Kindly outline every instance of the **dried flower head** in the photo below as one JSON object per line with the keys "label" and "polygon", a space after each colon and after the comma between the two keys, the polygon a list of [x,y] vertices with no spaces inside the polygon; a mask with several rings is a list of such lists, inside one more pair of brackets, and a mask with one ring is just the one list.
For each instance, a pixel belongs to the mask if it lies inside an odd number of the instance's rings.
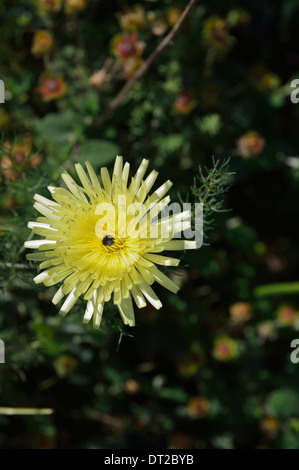
{"label": "dried flower head", "polygon": [[89,80],[89,83],[95,87],[98,91],[102,90],[103,87],[110,81],[110,77],[106,70],[104,68],[97,71],[92,74]]}
{"label": "dried flower head", "polygon": [[176,7],[172,7],[167,10],[167,16],[168,22],[170,26],[174,26],[178,21],[182,13],[182,11],[180,8]]}

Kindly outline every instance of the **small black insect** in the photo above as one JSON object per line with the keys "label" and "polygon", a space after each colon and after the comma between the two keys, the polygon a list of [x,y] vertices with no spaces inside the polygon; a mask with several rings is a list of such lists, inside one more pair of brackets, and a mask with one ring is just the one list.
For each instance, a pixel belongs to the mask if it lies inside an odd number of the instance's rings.
{"label": "small black insect", "polygon": [[103,238],[102,242],[104,246],[110,246],[114,245],[114,238],[112,236],[108,235],[107,235]]}

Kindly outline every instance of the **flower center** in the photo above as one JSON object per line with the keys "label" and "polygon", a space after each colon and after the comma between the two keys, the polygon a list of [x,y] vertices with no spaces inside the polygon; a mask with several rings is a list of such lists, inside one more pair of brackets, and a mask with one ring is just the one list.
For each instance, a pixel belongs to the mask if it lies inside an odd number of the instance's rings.
{"label": "flower center", "polygon": [[46,86],[49,92],[55,92],[59,90],[59,84],[57,80],[53,79],[49,79],[46,84]]}
{"label": "flower center", "polygon": [[112,236],[108,235],[106,235],[102,240],[103,245],[106,246],[110,246],[114,245],[114,238]]}
{"label": "flower center", "polygon": [[135,44],[129,41],[125,40],[120,43],[119,43],[117,47],[119,52],[124,58],[128,58],[132,56],[136,53],[136,48]]}
{"label": "flower center", "polygon": [[110,235],[105,235],[102,239],[102,245],[105,253],[108,254],[117,253],[121,251],[124,247],[124,239],[120,238],[115,238]]}

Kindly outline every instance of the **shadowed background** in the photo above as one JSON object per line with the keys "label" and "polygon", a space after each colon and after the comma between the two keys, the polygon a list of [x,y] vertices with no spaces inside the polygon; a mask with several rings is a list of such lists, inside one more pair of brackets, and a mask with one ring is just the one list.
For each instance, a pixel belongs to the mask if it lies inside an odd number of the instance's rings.
{"label": "shadowed background", "polygon": [[[186,3],[167,0],[138,2],[85,0],[2,0],[1,7],[0,76],[6,86],[6,102],[0,105],[0,337],[5,343],[5,364],[0,364],[0,444],[1,448],[299,448],[299,364],[292,364],[290,342],[298,336],[299,319],[298,296],[275,291],[275,295],[256,296],[255,287],[270,283],[288,283],[298,281],[298,215],[299,181],[298,126],[299,106],[290,102],[291,81],[299,76],[299,54],[297,48],[298,2],[291,0],[229,2],[216,0],[198,2],[169,45],[109,115],[111,101],[178,22]],[[230,188],[224,197],[216,184],[215,204],[220,201],[228,211],[211,213],[212,225],[203,247],[182,257],[181,269],[172,271],[172,278],[182,286],[177,296],[157,286],[156,290],[164,305],[159,312],[150,307],[136,311],[136,328],[124,328],[113,305],[105,309],[101,330],[82,324],[83,300],[63,319],[51,301],[54,290],[33,283],[38,267],[25,259],[23,244],[30,234],[26,223],[37,216],[31,204],[35,191],[46,196],[48,184],[61,185],[61,167],[73,172],[73,163],[90,160],[97,170],[105,164],[111,170],[116,154],[124,155],[135,171],[142,158],[150,158],[150,169],[159,170],[158,183],[173,180],[172,200],[200,200],[201,180],[194,181],[199,166],[213,167],[212,155],[222,163],[229,156]]]}

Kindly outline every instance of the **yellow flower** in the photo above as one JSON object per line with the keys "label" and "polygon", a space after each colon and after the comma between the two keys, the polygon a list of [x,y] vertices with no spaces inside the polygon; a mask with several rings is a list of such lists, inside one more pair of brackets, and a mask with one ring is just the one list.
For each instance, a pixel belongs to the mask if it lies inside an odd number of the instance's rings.
{"label": "yellow flower", "polygon": [[171,7],[167,12],[167,16],[168,22],[170,26],[174,26],[176,24],[180,17],[182,13],[182,11],[180,8],[176,7]]}
{"label": "yellow flower", "polygon": [[245,302],[237,302],[230,306],[229,311],[232,322],[236,324],[248,321],[252,318],[252,313],[250,304]]}
{"label": "yellow flower", "polygon": [[276,438],[279,431],[280,425],[279,421],[276,418],[272,417],[265,417],[261,420],[260,425],[260,427],[263,432],[270,438]]}
{"label": "yellow flower", "polygon": [[118,15],[121,28],[125,31],[132,32],[136,32],[140,28],[145,26],[146,24],[146,20],[144,11],[143,7],[139,5],[135,5],[126,11],[125,13]]}
{"label": "yellow flower", "polygon": [[123,164],[123,158],[117,156],[111,180],[107,168],[101,168],[101,183],[91,164],[86,162],[87,173],[80,164],[76,164],[76,170],[83,186],[78,185],[69,174],[63,173],[62,177],[68,189],[49,187],[54,201],[36,194],[34,207],[44,216],[27,225],[35,233],[45,238],[40,240],[26,241],[25,247],[39,249],[40,253],[27,255],[28,260],[41,261],[40,268],[42,272],[34,278],[35,282],[50,286],[64,281],[52,299],[55,305],[66,296],[60,311],[62,315],[68,313],[82,294],[87,302],[87,306],[84,317],[85,324],[93,317],[94,326],[99,328],[104,306],[112,297],[125,324],[134,326],[135,322],[132,298],[139,309],[145,307],[147,299],[157,310],[163,306],[151,287],[155,281],[177,294],[179,287],[154,265],[158,264],[164,266],[177,266],[180,260],[158,254],[165,250],[196,249],[196,241],[173,239],[183,230],[190,228],[190,210],[175,214],[168,218],[163,217],[157,220],[157,216],[170,202],[170,196],[164,197],[173,184],[168,180],[149,196],[148,194],[159,173],[154,170],[143,180],[149,161],[144,159],[135,175],[127,186],[130,167],[128,163]]}

